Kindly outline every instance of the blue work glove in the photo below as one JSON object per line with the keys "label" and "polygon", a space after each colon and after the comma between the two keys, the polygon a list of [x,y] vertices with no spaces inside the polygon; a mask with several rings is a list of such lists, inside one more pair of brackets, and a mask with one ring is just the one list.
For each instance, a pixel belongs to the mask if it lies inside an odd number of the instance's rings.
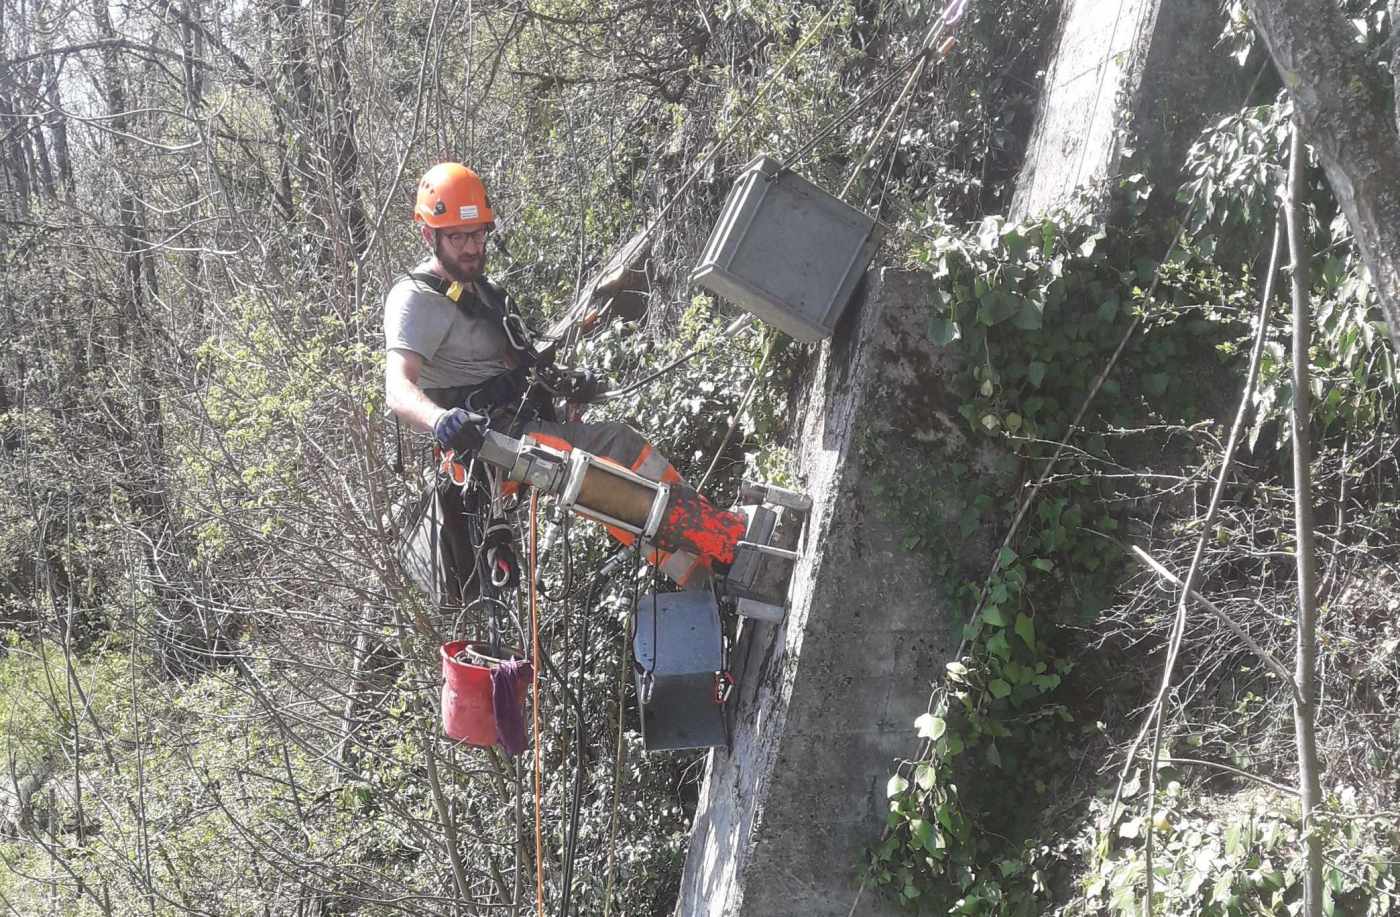
{"label": "blue work glove", "polygon": [[433,432],[437,441],[443,448],[453,450],[456,454],[474,453],[482,446],[488,422],[487,417],[459,408],[453,408],[442,414],[435,423]]}

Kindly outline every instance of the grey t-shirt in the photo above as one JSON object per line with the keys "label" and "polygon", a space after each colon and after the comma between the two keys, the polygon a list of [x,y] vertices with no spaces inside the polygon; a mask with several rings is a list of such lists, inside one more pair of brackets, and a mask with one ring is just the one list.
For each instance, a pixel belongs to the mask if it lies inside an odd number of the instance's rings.
{"label": "grey t-shirt", "polygon": [[[445,388],[478,384],[514,368],[512,350],[498,320],[485,314],[469,318],[459,305],[411,277],[405,277],[394,284],[385,296],[384,327],[387,350],[404,350],[419,354],[425,360],[418,384],[424,389]],[[474,293],[464,291],[461,302],[472,311]],[[426,260],[413,269],[417,273],[427,272],[431,261]]]}

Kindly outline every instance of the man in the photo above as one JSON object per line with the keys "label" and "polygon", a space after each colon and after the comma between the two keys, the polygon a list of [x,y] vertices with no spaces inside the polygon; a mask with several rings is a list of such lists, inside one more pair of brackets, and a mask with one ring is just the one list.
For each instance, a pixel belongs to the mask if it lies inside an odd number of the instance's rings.
{"label": "man", "polygon": [[[540,360],[523,325],[506,296],[485,274],[487,240],[494,227],[494,213],[479,175],[460,163],[446,162],[431,167],[419,181],[414,217],[430,256],[393,284],[385,296],[386,396],[388,408],[412,429],[432,434],[439,447],[462,457],[478,450],[487,426],[567,452],[577,448],[612,460],[649,479],[684,487],[674,467],[632,428],[618,423],[555,422],[548,397],[530,384],[530,372]],[[438,511],[442,548],[433,552],[446,557],[446,600],[459,601],[475,575],[497,579],[497,560],[483,565],[480,550],[502,528],[478,513],[478,532],[454,533],[451,517],[474,512],[448,493]],[[685,550],[666,552],[648,547],[648,559],[683,586],[699,585],[709,578],[709,562]],[[573,395],[584,401],[589,392],[574,385]],[[617,539],[630,544],[632,536],[610,529]]]}

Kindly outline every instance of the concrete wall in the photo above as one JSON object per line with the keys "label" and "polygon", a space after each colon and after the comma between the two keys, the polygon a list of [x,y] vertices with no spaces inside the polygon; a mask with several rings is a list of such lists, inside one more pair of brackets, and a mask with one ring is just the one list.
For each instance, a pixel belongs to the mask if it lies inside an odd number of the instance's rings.
{"label": "concrete wall", "polygon": [[[740,691],[733,750],[712,752],[698,807],[677,914],[846,917],[854,903],[864,849],[880,835],[887,810],[884,789],[894,759],[917,751],[913,720],[926,709],[930,685],[956,650],[958,630],[923,557],[900,547],[905,534],[871,487],[880,474],[899,472],[891,461],[930,460],[963,440],[953,420],[957,399],[939,397],[951,356],[930,344],[926,335],[930,279],[925,275],[886,271],[868,278],[869,291],[853,305],[832,343],[823,346],[807,390],[799,464],[806,491],[816,500],[788,617],[783,625],[748,623],[732,657]],[[984,573],[991,554],[990,536],[969,542],[961,560]],[[867,888],[857,914],[898,913]]]}
{"label": "concrete wall", "polygon": [[[748,626],[732,658],[740,690],[733,750],[712,752],[696,816],[676,913],[696,917],[845,917],[852,913],[863,851],[880,836],[887,810],[883,790],[894,759],[916,752],[912,722],[925,708],[930,688],[956,649],[958,625],[921,557],[902,550],[903,529],[889,519],[889,505],[873,493],[875,481],[915,462],[926,467],[955,455],[985,476],[1012,473],[997,454],[970,455],[956,419],[957,395],[946,388],[952,357],[927,341],[929,277],[886,271],[872,274],[831,343],[823,345],[806,390],[799,456],[800,478],[816,504],[785,624]],[[1247,71],[1208,51],[1220,27],[1215,0],[1066,0],[1055,52],[1013,208],[1015,218],[1034,215],[1071,198],[1076,189],[1117,173],[1125,133],[1145,145],[1139,166],[1170,189],[1188,144],[1204,124],[1241,103]],[[1000,529],[994,523],[954,549],[953,565],[963,579],[985,577]],[[898,912],[867,888],[854,914],[881,915]],[[948,507],[949,530],[956,531],[956,507]]]}
{"label": "concrete wall", "polygon": [[1078,189],[1097,186],[1105,179],[1119,174],[1126,142],[1137,151],[1132,170],[1145,172],[1154,182],[1175,186],[1187,149],[1202,128],[1223,113],[1240,107],[1253,67],[1240,67],[1226,55],[1213,50],[1224,23],[1216,0],[1065,0],[1053,56],[1045,77],[1035,122],[1009,215],[1017,220],[1037,215],[1069,201]]}
{"label": "concrete wall", "polygon": [[1116,173],[1121,149],[1119,128],[1123,122],[1124,109],[1136,98],[1161,0],[1065,0],[1055,51],[1042,88],[1042,101],[1012,204],[1011,219],[1019,219],[1040,213],[1064,202],[1073,191]]}

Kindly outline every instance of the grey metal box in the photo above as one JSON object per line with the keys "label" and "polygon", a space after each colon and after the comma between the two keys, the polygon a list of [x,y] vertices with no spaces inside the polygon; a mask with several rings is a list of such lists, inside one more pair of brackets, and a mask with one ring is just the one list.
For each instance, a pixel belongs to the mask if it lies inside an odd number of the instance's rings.
{"label": "grey metal box", "polygon": [[876,221],[783,167],[777,160],[761,155],[753,160],[735,183],[691,279],[705,289],[746,309],[757,317],[801,341],[815,341],[830,337],[880,240]]}
{"label": "grey metal box", "polygon": [[[703,590],[645,595],[637,605],[633,649],[638,671],[636,675],[644,748],[651,750],[700,748],[727,745],[725,708],[714,700],[715,674],[723,668],[723,639],[718,605],[712,592]],[[648,698],[647,673],[652,675]]]}

